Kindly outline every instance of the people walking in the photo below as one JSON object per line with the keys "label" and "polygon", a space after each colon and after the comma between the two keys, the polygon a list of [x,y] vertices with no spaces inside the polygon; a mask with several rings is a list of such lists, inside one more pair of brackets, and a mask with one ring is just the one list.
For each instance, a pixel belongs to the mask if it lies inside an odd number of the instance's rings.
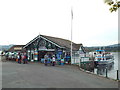
{"label": "people walking", "polygon": [[23,64],[27,64],[27,54],[25,52],[23,55]]}
{"label": "people walking", "polygon": [[48,60],[48,56],[47,53],[44,57],[45,61],[44,62],[46,67],[47,65]]}
{"label": "people walking", "polygon": [[53,55],[52,60],[52,66],[55,66],[55,55]]}
{"label": "people walking", "polygon": [[18,63],[21,64],[21,58],[22,60],[21,55],[19,52],[17,57],[18,59]]}

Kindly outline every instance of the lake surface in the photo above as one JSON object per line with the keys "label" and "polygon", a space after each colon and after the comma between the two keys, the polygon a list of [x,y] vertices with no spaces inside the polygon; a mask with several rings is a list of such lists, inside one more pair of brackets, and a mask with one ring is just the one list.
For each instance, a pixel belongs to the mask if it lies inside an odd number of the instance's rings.
{"label": "lake surface", "polygon": [[[105,66],[99,66],[99,68],[95,68],[94,71],[94,73],[102,76],[106,77],[106,68],[107,66],[107,73],[108,71],[107,75],[108,77],[113,79],[117,79],[117,70],[120,70],[120,67],[119,68],[120,63],[119,58],[120,60],[120,52],[112,52],[112,53],[114,56],[114,63],[109,65]],[[120,78],[120,71],[119,72],[119,80]]]}

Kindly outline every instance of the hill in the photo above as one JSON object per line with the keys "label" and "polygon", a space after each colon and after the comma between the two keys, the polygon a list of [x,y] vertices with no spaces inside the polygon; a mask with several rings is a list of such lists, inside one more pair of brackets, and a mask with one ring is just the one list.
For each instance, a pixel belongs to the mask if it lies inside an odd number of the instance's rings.
{"label": "hill", "polygon": [[9,48],[13,46],[13,44],[9,44],[11,45],[0,45],[0,51],[5,51],[9,49]]}
{"label": "hill", "polygon": [[99,49],[99,48],[103,49],[108,52],[120,52],[120,44],[112,44],[114,45],[102,46],[97,46],[89,47],[85,47],[85,50],[88,52],[94,51]]}

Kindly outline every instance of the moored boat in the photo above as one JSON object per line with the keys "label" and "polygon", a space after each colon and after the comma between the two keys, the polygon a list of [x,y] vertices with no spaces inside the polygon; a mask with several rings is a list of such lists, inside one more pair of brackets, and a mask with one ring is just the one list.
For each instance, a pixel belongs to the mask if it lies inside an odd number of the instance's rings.
{"label": "moored boat", "polygon": [[95,65],[104,64],[104,65],[114,63],[114,55],[113,57],[112,53],[108,52],[105,52],[105,50],[96,50],[96,52],[94,54],[95,58],[94,63],[95,61]]}

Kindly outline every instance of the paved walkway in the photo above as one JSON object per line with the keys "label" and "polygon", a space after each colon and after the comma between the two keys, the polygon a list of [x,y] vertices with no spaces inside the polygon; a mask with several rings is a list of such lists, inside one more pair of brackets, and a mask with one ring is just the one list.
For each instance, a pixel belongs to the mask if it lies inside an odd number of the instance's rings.
{"label": "paved walkway", "polygon": [[3,62],[2,65],[2,87],[5,88],[118,88],[118,82],[101,77],[100,77],[96,75],[89,74],[79,70],[78,67],[69,65],[62,66],[56,65],[55,67],[53,66],[44,66],[44,64],[36,63],[23,64],[19,64],[15,62],[11,62],[7,61],[9,62]]}

